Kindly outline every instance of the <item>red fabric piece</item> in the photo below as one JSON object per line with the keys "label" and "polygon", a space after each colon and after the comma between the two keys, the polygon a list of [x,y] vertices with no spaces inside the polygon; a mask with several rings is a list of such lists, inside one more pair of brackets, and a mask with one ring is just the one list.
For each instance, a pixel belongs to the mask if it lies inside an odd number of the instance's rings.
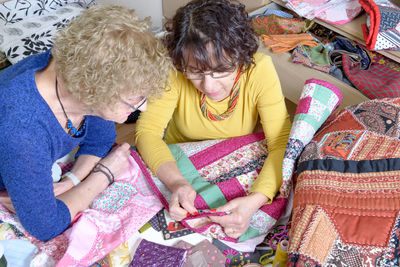
{"label": "red fabric piece", "polygon": [[[351,61],[350,57],[346,55],[342,55],[343,61],[343,69],[348,79],[352,82],[355,87],[371,99],[390,98],[400,97],[400,66],[389,59],[385,58],[378,61],[373,62],[368,70],[362,70],[357,68],[356,64]],[[398,65],[398,70],[390,66],[394,64]]]}

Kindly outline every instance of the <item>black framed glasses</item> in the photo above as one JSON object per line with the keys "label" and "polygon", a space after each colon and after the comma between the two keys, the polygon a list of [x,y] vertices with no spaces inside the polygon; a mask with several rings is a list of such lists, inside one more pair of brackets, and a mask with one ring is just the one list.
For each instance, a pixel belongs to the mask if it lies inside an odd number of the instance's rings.
{"label": "black framed glasses", "polygon": [[185,70],[182,71],[186,78],[187,78],[190,80],[200,80],[204,79],[204,77],[208,75],[212,78],[215,79],[219,79],[227,77],[237,70],[235,66],[234,68],[224,71],[220,72],[216,71],[204,72],[189,72]]}
{"label": "black framed glasses", "polygon": [[140,103],[136,105],[132,105],[129,103],[121,99],[121,102],[128,106],[132,109],[132,112],[134,112],[138,110],[139,110],[139,108],[143,106],[147,101],[147,99],[148,98],[144,97],[143,98],[140,102]]}

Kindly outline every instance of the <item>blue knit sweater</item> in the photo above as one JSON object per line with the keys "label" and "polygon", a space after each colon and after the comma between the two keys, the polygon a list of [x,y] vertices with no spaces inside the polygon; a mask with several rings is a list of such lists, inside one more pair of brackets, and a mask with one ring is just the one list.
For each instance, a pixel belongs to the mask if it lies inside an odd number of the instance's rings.
{"label": "blue knit sweater", "polygon": [[35,72],[47,66],[51,56],[51,51],[28,57],[16,64],[0,72],[0,190],[7,190],[10,196],[17,214],[23,226],[30,234],[39,239],[45,241],[55,237],[64,231],[69,225],[71,221],[71,216],[66,204],[54,197],[51,168],[54,162],[79,146],[77,156],[85,154],[103,157],[109,152],[115,140],[116,135],[114,123],[94,116],[86,116],[86,127],[84,135],[78,138],[71,137],[65,132],[51,110],[38,91],[34,76]]}

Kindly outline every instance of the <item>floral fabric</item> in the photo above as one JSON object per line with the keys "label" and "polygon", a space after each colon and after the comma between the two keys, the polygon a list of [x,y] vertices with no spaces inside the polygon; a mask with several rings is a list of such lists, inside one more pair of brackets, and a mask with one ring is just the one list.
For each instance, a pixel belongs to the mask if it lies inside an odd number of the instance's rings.
{"label": "floral fabric", "polygon": [[[14,231],[6,235],[0,235],[0,238],[6,239],[15,238],[28,240],[38,248],[31,261],[30,266],[58,266],[62,267],[71,266],[88,266],[100,260],[131,237],[149,220],[162,208],[161,204],[155,196],[143,194],[140,188],[136,188],[136,182],[142,182],[143,176],[133,158],[130,158],[131,166],[128,172],[117,178],[115,182],[95,198],[90,208],[81,213],[75,218],[75,222],[62,234],[51,240],[46,242],[39,241],[27,233],[19,221],[17,216],[0,205],[0,220],[11,226]],[[133,157],[137,157],[134,151],[131,151]]]}

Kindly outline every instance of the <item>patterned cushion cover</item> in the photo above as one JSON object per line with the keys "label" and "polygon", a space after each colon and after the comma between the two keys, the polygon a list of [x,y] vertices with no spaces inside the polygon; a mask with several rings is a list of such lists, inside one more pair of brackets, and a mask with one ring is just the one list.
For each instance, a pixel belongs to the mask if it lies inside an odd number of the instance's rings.
{"label": "patterned cushion cover", "polygon": [[399,266],[400,246],[399,232],[400,190],[400,98],[373,100],[349,107],[331,116],[320,129],[309,144],[305,148],[298,162],[290,240],[288,266]]}
{"label": "patterned cushion cover", "polygon": [[52,38],[56,31],[63,28],[75,17],[79,15],[81,11],[92,5],[97,3],[93,0],[77,0],[45,1],[35,0],[23,1],[13,0],[0,4],[0,50],[4,52],[8,60],[13,64],[30,55],[43,52],[49,49],[53,46]]}

